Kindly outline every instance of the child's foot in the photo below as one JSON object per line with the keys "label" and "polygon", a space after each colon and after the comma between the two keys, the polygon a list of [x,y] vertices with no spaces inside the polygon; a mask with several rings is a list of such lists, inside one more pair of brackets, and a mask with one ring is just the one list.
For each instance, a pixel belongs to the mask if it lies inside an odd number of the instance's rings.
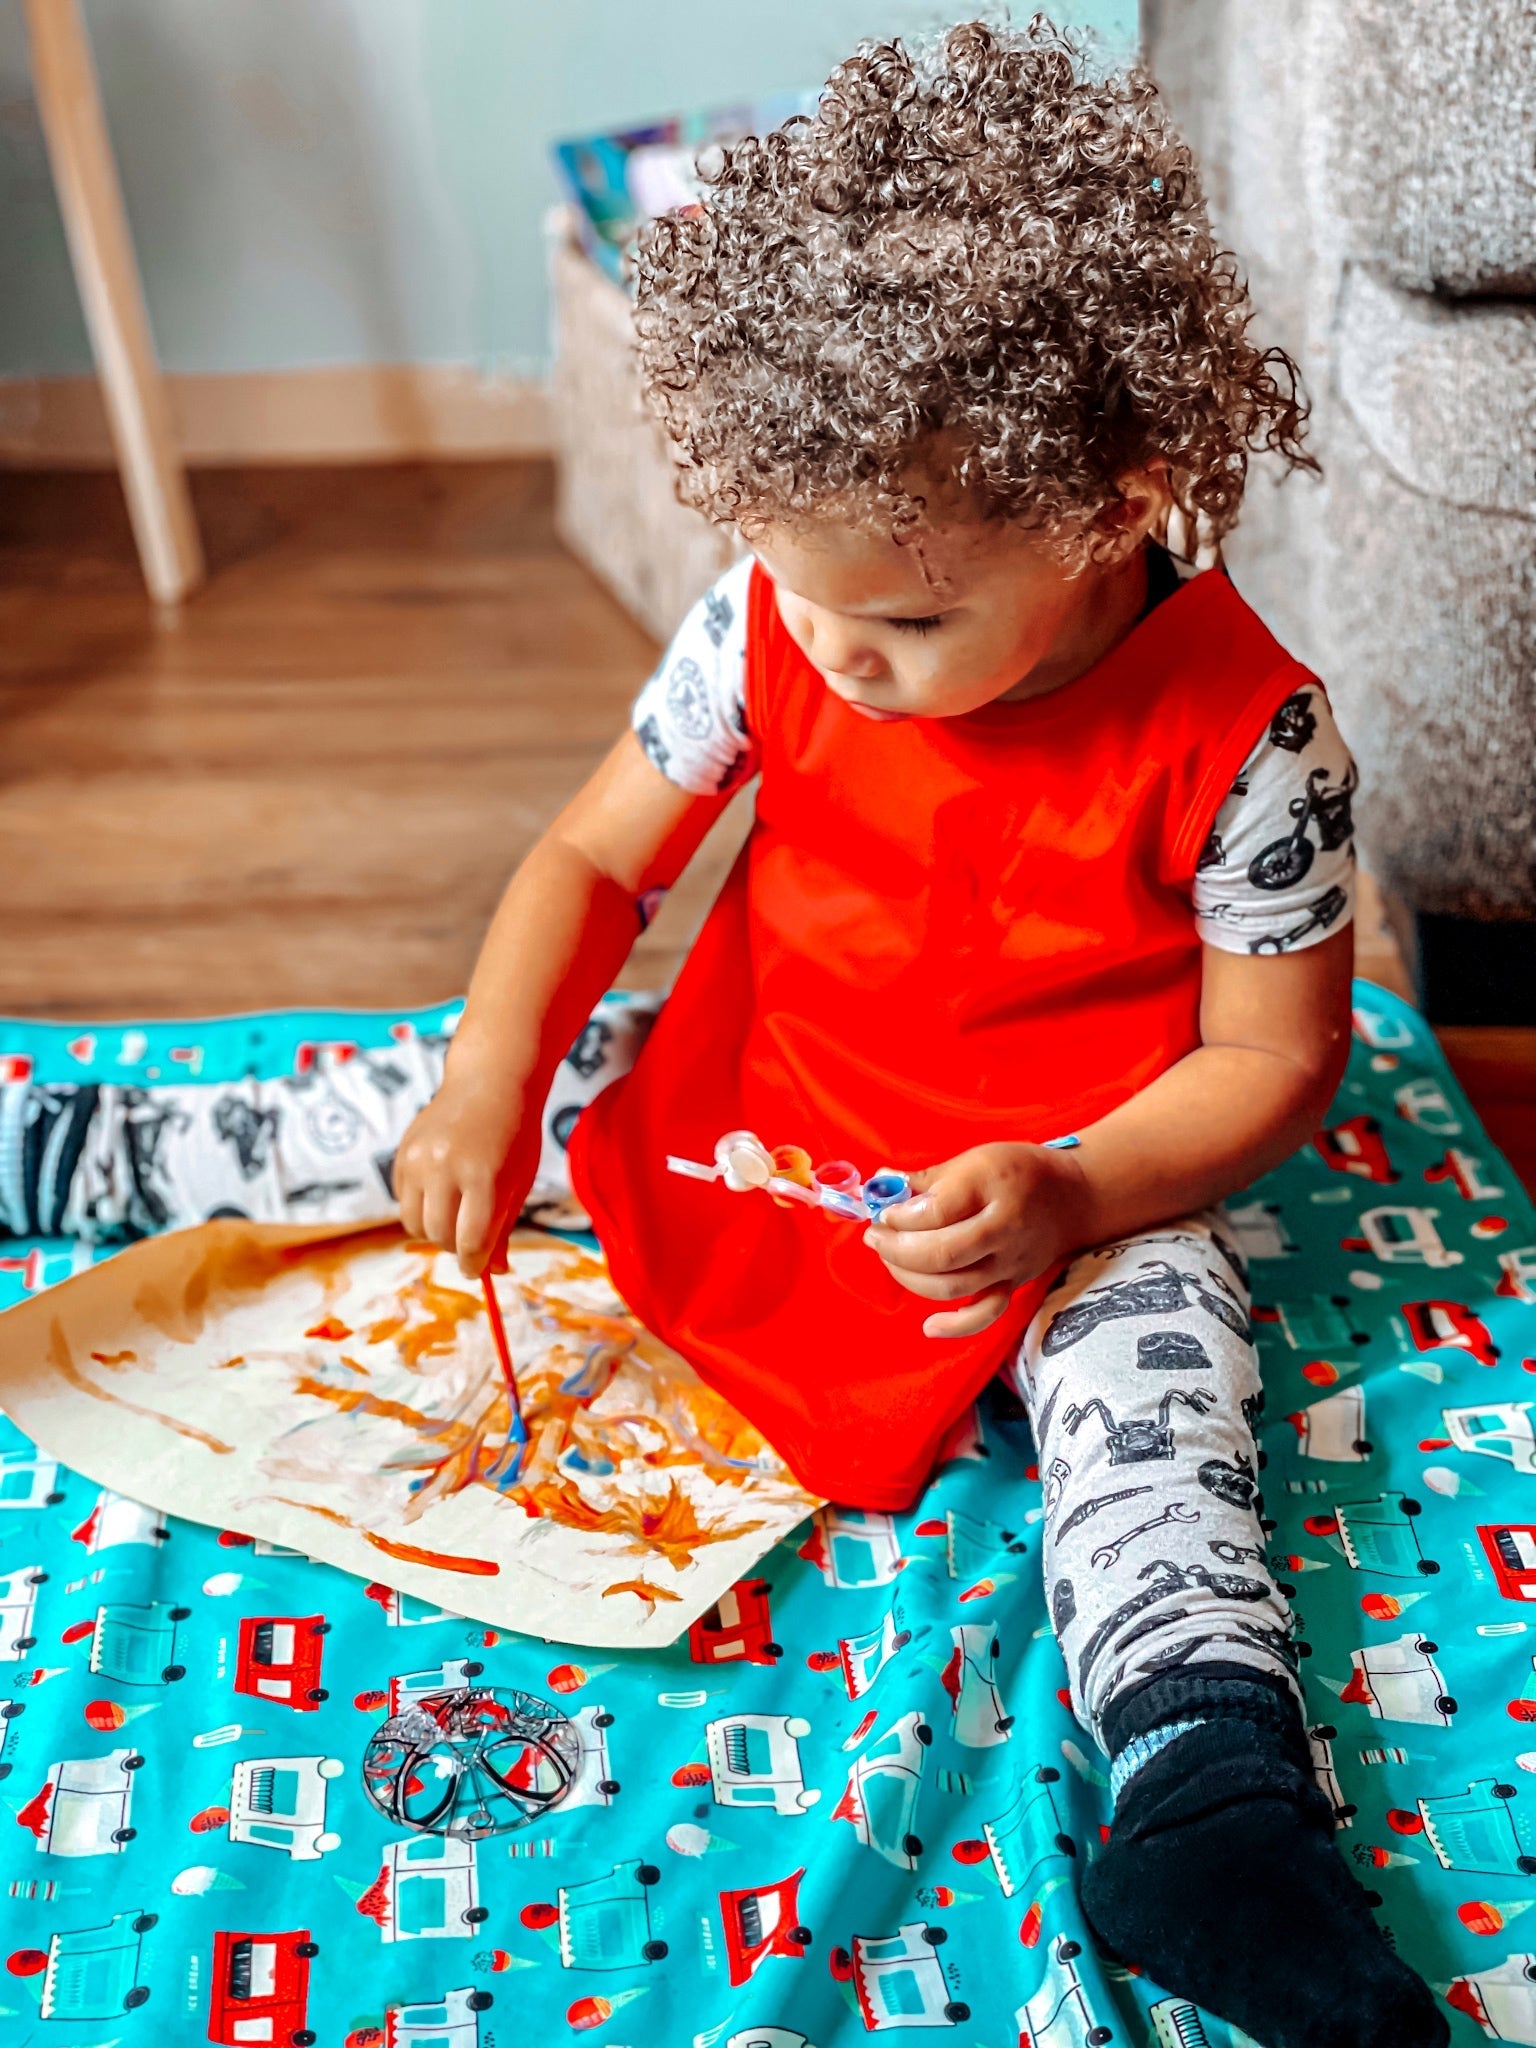
{"label": "child's foot", "polygon": [[1334,1816],[1313,1778],[1297,1709],[1262,1681],[1195,1677],[1194,1672],[1144,1688],[1110,1741],[1122,1784],[1108,1845],[1083,1876],[1083,1905],[1104,1946],[1170,1991],[1235,2024],[1266,2048],[1445,2048],[1449,2025],[1428,1987],[1393,1951],[1372,1916],[1371,1902],[1333,1846]]}

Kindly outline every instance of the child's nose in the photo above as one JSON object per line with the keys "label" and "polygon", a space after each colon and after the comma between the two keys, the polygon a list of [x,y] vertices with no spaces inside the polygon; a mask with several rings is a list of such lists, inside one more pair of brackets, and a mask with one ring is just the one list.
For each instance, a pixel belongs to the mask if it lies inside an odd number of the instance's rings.
{"label": "child's nose", "polygon": [[882,657],[856,625],[846,626],[834,621],[815,621],[812,626],[812,644],[808,651],[816,665],[830,678],[845,678],[851,681],[874,680],[883,674],[885,665]]}

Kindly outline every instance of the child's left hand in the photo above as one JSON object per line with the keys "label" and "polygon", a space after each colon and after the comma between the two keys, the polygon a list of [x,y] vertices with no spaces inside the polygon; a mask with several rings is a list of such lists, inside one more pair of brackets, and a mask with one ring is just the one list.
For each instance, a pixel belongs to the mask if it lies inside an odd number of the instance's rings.
{"label": "child's left hand", "polygon": [[912,1175],[913,1198],[888,1210],[865,1234],[864,1243],[881,1256],[896,1281],[921,1297],[943,1302],[972,1297],[963,1307],[928,1316],[923,1327],[929,1337],[963,1337],[985,1330],[1003,1314],[1016,1287],[1037,1276],[1078,1243],[1072,1220],[1083,1198],[1083,1177],[1071,1154],[1022,1143],[992,1143]]}

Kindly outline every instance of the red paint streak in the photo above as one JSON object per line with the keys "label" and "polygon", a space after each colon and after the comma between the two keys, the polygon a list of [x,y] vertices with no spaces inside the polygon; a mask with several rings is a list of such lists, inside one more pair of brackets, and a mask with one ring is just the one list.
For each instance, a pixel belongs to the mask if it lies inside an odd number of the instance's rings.
{"label": "red paint streak", "polygon": [[[367,1543],[386,1554],[402,1561],[472,1576],[498,1576],[501,1566],[493,1561],[440,1552],[387,1539],[369,1531],[360,1531]],[[671,1598],[680,1597],[675,1595],[662,1595]]]}

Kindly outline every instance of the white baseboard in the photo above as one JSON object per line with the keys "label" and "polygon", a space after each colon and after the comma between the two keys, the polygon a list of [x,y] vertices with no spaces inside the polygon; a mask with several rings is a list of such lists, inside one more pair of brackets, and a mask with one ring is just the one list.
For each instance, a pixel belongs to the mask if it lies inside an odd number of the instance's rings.
{"label": "white baseboard", "polygon": [[[390,364],[224,374],[168,375],[165,380],[179,446],[189,464],[384,461],[442,456],[483,458],[549,453],[551,441],[544,385],[534,379],[488,378],[466,366]],[[0,378],[0,464],[27,467],[94,467],[113,464],[114,455],[96,378],[84,377]]]}

